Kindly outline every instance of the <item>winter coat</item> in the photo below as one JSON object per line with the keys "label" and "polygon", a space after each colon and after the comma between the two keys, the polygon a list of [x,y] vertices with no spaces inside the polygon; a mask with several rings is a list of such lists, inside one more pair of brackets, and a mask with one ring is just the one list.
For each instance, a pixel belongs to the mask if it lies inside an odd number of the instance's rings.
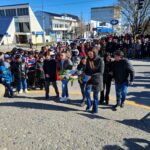
{"label": "winter coat", "polygon": [[45,60],[44,63],[43,67],[45,75],[48,74],[50,77],[49,78],[45,77],[46,81],[52,82],[56,82],[57,78],[57,64],[56,60],[52,59],[50,60]]}
{"label": "winter coat", "polygon": [[6,83],[10,84],[12,81],[12,75],[9,69],[5,67],[3,63],[0,63],[0,82],[2,83]]}
{"label": "winter coat", "polygon": [[105,62],[104,73],[103,77],[104,83],[106,83],[111,82],[112,78],[112,62],[111,61],[109,62]]}
{"label": "winter coat", "polygon": [[28,70],[26,64],[24,63],[14,62],[14,64],[12,66],[12,72],[16,81],[23,79],[27,79],[27,74]]}
{"label": "winter coat", "polygon": [[[85,72],[86,75],[91,76],[91,78],[87,83],[87,85],[92,85],[92,86],[94,90],[98,90],[102,91],[103,89],[103,79],[104,67],[104,63],[103,59],[98,56],[96,56],[92,61],[88,58],[87,60]],[[92,63],[93,63],[95,67],[94,68],[93,70],[91,64]]]}
{"label": "winter coat", "polygon": [[58,70],[60,71],[71,70],[73,66],[72,61],[67,59],[65,61],[64,59],[63,66],[61,61],[58,62]]}
{"label": "winter coat", "polygon": [[[114,61],[113,66],[113,78],[114,78],[116,83],[119,84],[123,84],[121,83],[128,82],[130,80],[130,82],[133,82],[134,78],[134,73],[135,75],[133,67],[127,59],[123,59],[121,60],[118,62],[119,61]],[[130,76],[130,79],[129,78]]]}
{"label": "winter coat", "polygon": [[43,68],[44,63],[39,61],[36,63],[36,68],[35,66],[36,70],[36,76],[39,80],[40,77],[40,79],[44,79],[45,77],[45,76]]}

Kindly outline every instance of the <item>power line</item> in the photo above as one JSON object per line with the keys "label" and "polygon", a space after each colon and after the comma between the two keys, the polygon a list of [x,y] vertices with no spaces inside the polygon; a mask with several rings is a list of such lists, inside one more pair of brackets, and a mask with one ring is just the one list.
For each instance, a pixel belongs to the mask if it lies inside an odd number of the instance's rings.
{"label": "power line", "polygon": [[[103,0],[85,0],[83,1],[84,0],[76,2],[68,3],[66,3],[62,4],[64,3],[60,4],[50,5],[51,4],[46,4],[46,7],[59,7],[73,5],[80,5],[82,3],[89,3],[96,2],[105,1]],[[33,7],[35,7],[33,6],[38,7],[36,6],[41,7],[41,5],[32,5]]]}

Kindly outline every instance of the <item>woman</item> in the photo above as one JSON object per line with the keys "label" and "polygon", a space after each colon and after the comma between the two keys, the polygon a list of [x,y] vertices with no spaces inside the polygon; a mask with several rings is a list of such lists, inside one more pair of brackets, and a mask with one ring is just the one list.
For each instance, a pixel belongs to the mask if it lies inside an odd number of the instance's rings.
{"label": "woman", "polygon": [[109,97],[111,85],[112,77],[112,64],[111,57],[110,53],[106,53],[104,56],[105,67],[104,71],[103,80],[103,84],[104,88],[100,95],[100,104],[104,104],[108,105],[109,103]]}
{"label": "woman", "polygon": [[[104,63],[102,59],[101,57],[100,59],[100,57],[96,55],[95,49],[91,49],[88,53],[88,56],[86,64],[85,74],[89,76],[89,79],[86,86],[86,94],[87,102],[87,106],[86,110],[89,111],[91,108],[93,104],[92,113],[98,113],[98,97],[99,91],[102,91],[103,89],[103,79],[104,67]],[[94,100],[92,104],[91,96],[90,96],[92,89],[93,91],[93,96]]]}
{"label": "woman", "polygon": [[86,61],[86,57],[82,57],[82,58],[79,65],[77,67],[78,72],[79,76],[78,82],[79,82],[80,87],[82,95],[82,99],[81,106],[83,107],[84,106],[86,101],[85,90],[87,79],[86,80],[87,76],[85,74]]}
{"label": "woman", "polygon": [[44,58],[43,57],[39,57],[39,59],[36,64],[36,75],[37,83],[40,87],[40,88],[42,91],[45,86],[45,76],[43,68],[44,62]]}

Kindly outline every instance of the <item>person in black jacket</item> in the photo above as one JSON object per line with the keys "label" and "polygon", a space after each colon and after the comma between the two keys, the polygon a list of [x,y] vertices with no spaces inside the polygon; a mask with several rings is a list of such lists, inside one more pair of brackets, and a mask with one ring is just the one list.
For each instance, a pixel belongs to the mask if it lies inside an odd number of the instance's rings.
{"label": "person in black jacket", "polygon": [[[92,112],[94,113],[98,113],[98,97],[99,91],[102,91],[103,89],[103,79],[104,67],[104,63],[102,59],[101,57],[100,59],[100,57],[96,55],[95,49],[91,49],[88,53],[88,56],[86,64],[85,74],[89,76],[89,79],[86,86],[86,94],[87,102],[87,106],[86,110],[89,111],[92,106],[93,105],[93,107]],[[93,104],[92,103],[90,95],[91,91],[92,90],[93,90],[93,94],[94,98]]]}
{"label": "person in black jacket", "polygon": [[22,57],[21,55],[16,55],[15,60],[16,60],[12,66],[12,72],[14,76],[15,81],[17,88],[17,89],[20,95],[23,91],[26,93],[28,92],[27,87],[27,73],[28,69],[26,64],[23,62]]}
{"label": "person in black jacket", "polygon": [[105,67],[103,68],[105,68],[104,71],[103,80],[103,84],[104,88],[100,95],[100,104],[104,104],[108,105],[109,103],[109,96],[111,87],[112,75],[112,62],[110,53],[106,53],[104,56]]}
{"label": "person in black jacket", "polygon": [[[117,103],[114,107],[115,109],[119,106],[123,108],[124,107],[124,103],[126,99],[127,91],[129,83],[131,85],[133,84],[134,76],[134,71],[133,67],[128,60],[124,58],[124,53],[121,51],[119,50],[114,53],[115,59],[115,60],[113,64],[113,77],[115,81],[116,94],[117,98]],[[130,80],[129,78],[130,76]]]}
{"label": "person in black jacket", "polygon": [[57,81],[57,64],[56,60],[51,58],[51,54],[46,54],[46,59],[45,59],[43,67],[45,75],[45,87],[46,95],[46,99],[49,99],[49,87],[51,82],[52,84],[53,88],[54,87],[56,94],[56,98],[59,98],[59,91],[58,89],[56,79]]}

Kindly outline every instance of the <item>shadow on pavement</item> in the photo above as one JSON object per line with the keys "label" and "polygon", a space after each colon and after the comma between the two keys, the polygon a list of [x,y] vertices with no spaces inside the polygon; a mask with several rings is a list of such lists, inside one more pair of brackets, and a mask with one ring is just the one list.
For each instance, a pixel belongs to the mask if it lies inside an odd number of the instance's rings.
{"label": "shadow on pavement", "polygon": [[107,145],[103,147],[102,150],[125,150],[119,146],[115,145]]}
{"label": "shadow on pavement", "polygon": [[6,107],[4,106],[9,107],[16,107],[30,109],[38,109],[47,110],[62,111],[67,111],[65,112],[70,111],[80,111],[78,110],[73,108],[69,108],[64,106],[60,106],[48,104],[41,103],[27,102],[9,102],[7,103],[0,103],[0,107]]}
{"label": "shadow on pavement", "polygon": [[126,98],[130,101],[133,101],[138,104],[143,104],[141,105],[149,106],[150,108],[150,92],[148,91],[143,91],[139,92],[130,92],[129,91],[128,96],[130,96],[130,98]]}
{"label": "shadow on pavement", "polygon": [[150,133],[150,113],[148,113],[148,114],[143,117],[143,118],[139,120],[135,119],[126,119],[122,121],[116,121],[122,124],[136,128],[144,131]]}
{"label": "shadow on pavement", "polygon": [[90,119],[99,119],[110,120],[101,116],[92,114],[87,114],[79,113],[77,114],[85,117],[86,117]]}
{"label": "shadow on pavement", "polygon": [[[124,141],[123,145],[126,147],[127,147],[128,150],[149,150],[150,148],[150,141],[143,139],[135,138],[132,138],[128,139],[124,139]],[[124,149],[117,145],[107,145],[103,147],[102,150],[124,150]]]}
{"label": "shadow on pavement", "polygon": [[[136,103],[148,106],[150,106],[150,91],[146,91],[147,89],[150,89],[150,77],[146,76],[136,76],[134,81],[134,85],[131,87],[135,88],[137,87],[141,87],[145,89],[146,89],[146,90],[140,91],[133,90],[135,91],[133,92],[129,92],[128,95],[129,96],[131,97],[126,99],[128,99],[128,100],[136,102]],[[145,73],[150,75],[150,72],[143,72],[141,73]]]}

